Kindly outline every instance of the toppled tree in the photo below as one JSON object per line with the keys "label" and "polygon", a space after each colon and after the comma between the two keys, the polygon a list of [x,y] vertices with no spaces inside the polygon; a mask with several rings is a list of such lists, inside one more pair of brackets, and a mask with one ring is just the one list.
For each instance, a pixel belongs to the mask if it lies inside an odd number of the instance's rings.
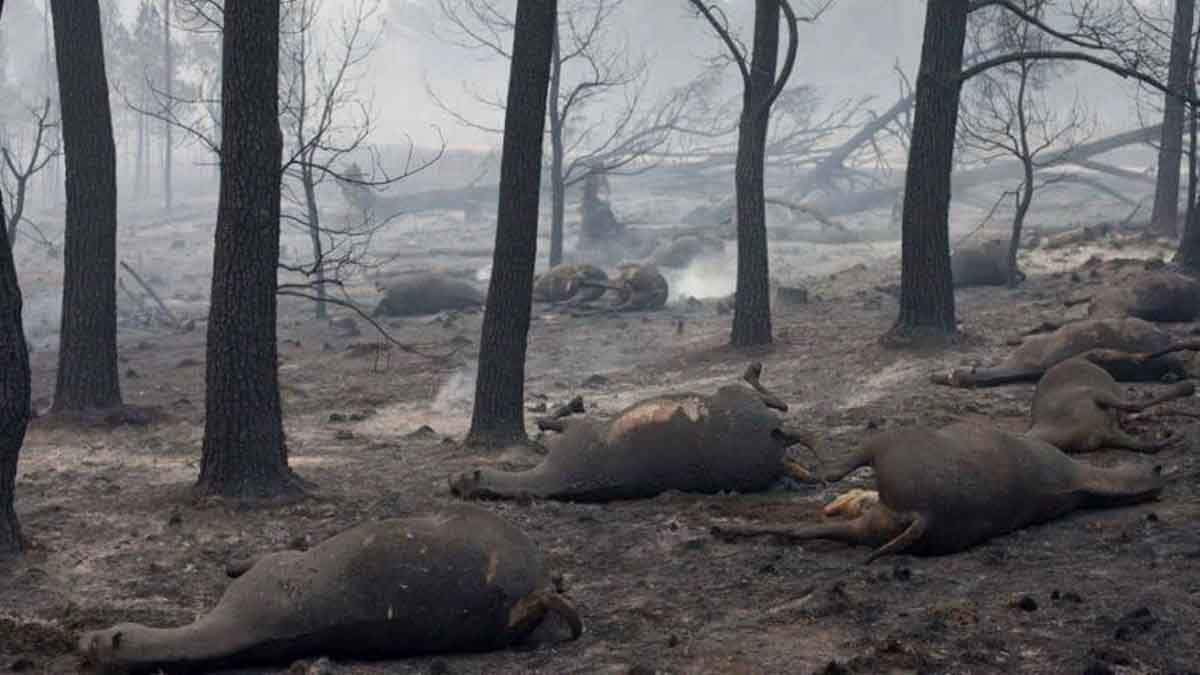
{"label": "toppled tree", "polygon": [[[683,116],[691,94],[690,87],[671,92],[660,102],[648,105],[644,102],[647,80],[647,61],[635,56],[629,45],[613,44],[605,29],[611,16],[622,8],[625,0],[566,0],[556,21],[548,96],[549,178],[552,199],[549,262],[552,267],[562,262],[566,191],[592,174],[628,174],[646,170],[651,164],[644,160],[666,148]],[[466,49],[485,50],[511,60],[511,49],[504,43],[515,30],[507,0],[437,0],[442,13],[457,34],[443,37],[447,42]],[[431,87],[426,87],[435,103],[462,125],[495,133],[497,128],[469,119],[443,102]],[[468,90],[473,100],[499,112],[504,110],[504,102]],[[613,110],[600,114],[594,109],[607,105]],[[611,100],[622,94],[625,99],[614,106]]]}
{"label": "toppled tree", "polygon": [[[765,160],[771,106],[781,94],[794,66],[798,45],[797,24],[799,20],[788,0],[756,0],[754,34],[752,52],[749,56],[731,32],[729,24],[718,6],[707,4],[701,0],[689,0],[720,38],[741,75],[743,86],[742,108],[739,121],[735,179],[738,261],[734,316],[730,344],[739,347],[769,344],[772,340],[764,181]],[[777,75],[781,13],[785,17],[788,39],[785,58]],[[833,1],[827,0],[807,21],[815,20]]]}
{"label": "toppled tree", "polygon": [[[964,95],[961,126],[963,145],[985,163],[1005,155],[1015,158],[1021,165],[1021,180],[1014,190],[1008,193],[1014,197],[1014,212],[1006,262],[1008,287],[1015,287],[1022,277],[1016,263],[1023,225],[1036,191],[1048,184],[1066,178],[1067,174],[1043,176],[1045,166],[1062,163],[1068,158],[1083,132],[1083,114],[1077,104],[1061,116],[1045,100],[1046,92],[1065,66],[1057,62],[1021,60],[1012,62],[983,73],[972,81]],[[977,52],[989,47],[1018,52],[1045,49],[1046,37],[1033,26],[1006,12],[994,9],[982,11],[973,25],[971,40]],[[1042,16],[1049,0],[1021,0],[1024,10],[1035,16]]]}
{"label": "toppled tree", "polygon": [[496,447],[527,440],[524,422],[524,397],[525,369],[537,244],[538,207],[541,179],[541,164],[550,73],[557,14],[557,0],[518,0],[515,13],[501,161],[500,189],[492,270],[482,328],[472,419],[467,444]]}
{"label": "toppled tree", "polygon": [[0,231],[7,222],[7,240],[10,247],[15,245],[20,225],[25,218],[24,211],[31,179],[40,172],[61,153],[55,141],[55,136],[52,132],[57,126],[57,122],[50,120],[51,101],[48,97],[40,110],[30,109],[33,120],[33,138],[27,158],[21,158],[19,150],[6,144],[0,150],[4,165],[13,182],[11,189],[8,181],[4,181],[4,190],[13,203],[12,211],[8,220],[0,218]]}
{"label": "toppled tree", "polygon": [[283,140],[279,120],[279,67],[280,3],[251,0],[227,0],[224,10],[221,159],[222,163],[206,353],[205,425],[200,472],[195,491],[199,496],[218,495],[237,499],[286,498],[302,493],[302,483],[288,466],[288,454],[282,425],[276,329],[282,159]]}
{"label": "toppled tree", "polygon": [[122,406],[117,363],[116,324],[116,245],[117,207],[115,146],[102,40],[98,0],[51,0],[66,176],[66,204],[62,314],[56,388],[52,409],[57,412],[115,409]]}

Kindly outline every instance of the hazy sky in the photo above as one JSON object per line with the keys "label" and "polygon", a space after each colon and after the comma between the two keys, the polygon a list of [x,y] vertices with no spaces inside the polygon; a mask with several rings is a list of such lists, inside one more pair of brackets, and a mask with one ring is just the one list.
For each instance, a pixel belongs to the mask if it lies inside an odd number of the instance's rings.
{"label": "hazy sky", "polygon": [[[460,126],[434,106],[424,90],[427,77],[442,97],[475,119],[500,126],[499,115],[476,104],[461,89],[464,80],[481,93],[501,96],[506,85],[507,65],[495,58],[449,46],[431,35],[428,22],[439,19],[435,0],[381,0],[382,14],[387,18],[386,38],[368,66],[368,88],[374,92],[378,120],[377,143],[402,142],[407,132],[422,146],[437,142],[430,125],[439,125],[451,146],[496,144],[495,136]],[[925,9],[923,0],[838,0],[819,23],[801,25],[798,58],[792,82],[814,84],[830,100],[874,94],[880,97],[878,108],[885,108],[898,92],[894,64],[911,74],[917,67]],[[687,17],[687,0],[626,0],[620,14],[614,18],[613,37],[628,41],[633,50],[643,50],[652,58],[650,96],[687,80],[703,57],[719,52],[721,45],[705,24]],[[1120,100],[1113,92],[1129,88],[1115,78],[1088,70],[1061,90],[1070,99],[1077,88],[1094,101]],[[1104,127],[1124,128],[1134,122],[1123,102],[1104,110]],[[728,3],[731,16],[741,24],[743,37],[748,41],[748,24],[754,3],[748,0]],[[326,13],[334,17],[357,0],[325,0]],[[138,0],[119,0],[128,18]]]}

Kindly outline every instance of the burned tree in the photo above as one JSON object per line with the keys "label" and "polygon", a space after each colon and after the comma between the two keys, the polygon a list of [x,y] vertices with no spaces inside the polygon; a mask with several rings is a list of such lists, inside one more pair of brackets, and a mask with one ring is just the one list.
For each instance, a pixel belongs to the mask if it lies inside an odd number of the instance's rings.
{"label": "burned tree", "polygon": [[[1063,163],[1069,159],[1082,131],[1083,115],[1077,104],[1061,115],[1045,101],[1046,93],[1054,79],[1066,66],[1052,61],[1017,60],[983,73],[973,80],[964,95],[961,116],[963,145],[985,163],[1007,154],[1021,164],[1021,179],[1015,189],[1001,195],[1001,200],[1011,194],[1014,199],[1014,212],[1006,259],[1008,286],[1015,287],[1023,277],[1016,264],[1024,221],[1037,191],[1048,184],[1067,179],[1069,174],[1042,175],[1047,167]],[[973,23],[971,38],[973,50],[977,53],[1001,48],[1016,52],[1030,52],[1045,48],[1046,36],[1030,24],[1007,12],[985,9]],[[1024,9],[1035,16],[1043,16],[1048,0],[1021,0]]]}
{"label": "burned tree", "polygon": [[[729,25],[719,8],[699,0],[689,0],[723,41],[742,77],[743,88],[742,109],[739,121],[735,179],[738,261],[735,303],[731,344],[740,347],[769,344],[772,340],[764,181],[767,135],[772,105],[782,92],[794,65],[798,44],[796,16],[788,0],[756,0],[754,42],[749,58],[731,33]],[[785,16],[789,39],[785,59],[777,76],[780,14]],[[830,5],[830,0],[817,14]]]}
{"label": "burned tree", "polygon": [[[0,226],[7,222],[7,240],[10,246],[15,246],[20,224],[25,218],[24,211],[31,179],[45,168],[53,160],[58,157],[60,151],[54,140],[52,131],[57,127],[57,122],[50,119],[51,100],[47,98],[40,110],[34,109],[30,110],[34,122],[33,138],[28,157],[23,158],[7,145],[0,149],[4,164],[11,176],[14,184],[8,194],[13,203],[13,209],[8,221],[0,217]],[[4,186],[7,192],[8,186],[7,181]]]}
{"label": "burned tree", "polygon": [[[289,7],[284,20],[287,27],[283,47],[283,78],[282,119],[293,148],[291,161],[285,166],[284,175],[287,180],[284,197],[301,212],[288,220],[307,231],[312,249],[312,264],[286,267],[306,276],[315,299],[316,319],[327,319],[328,286],[339,281],[336,266],[347,261],[347,257],[336,251],[330,232],[322,224],[317,189],[330,175],[336,175],[333,168],[342,158],[359,150],[372,131],[370,115],[356,88],[359,68],[378,45],[379,32],[370,32],[369,24],[379,5],[357,0],[343,21],[337,39],[336,53],[325,53],[318,48],[315,24],[321,3],[317,0],[298,0]],[[368,181],[356,164],[352,166],[356,177],[346,176],[342,180]],[[344,119],[348,110],[356,111],[360,118],[349,123]],[[343,230],[342,235],[354,236],[354,231]]]}
{"label": "burned tree", "polygon": [[206,418],[197,494],[245,499],[289,497],[302,492],[302,482],[288,467],[278,377],[276,284],[279,253],[282,150],[283,142],[279,121],[279,63],[280,3],[253,0],[227,0],[224,10],[222,107],[221,174],[206,352]]}
{"label": "burned tree", "polygon": [[[11,248],[0,244],[0,556],[19,553],[23,547],[21,532],[14,506],[15,481],[19,456],[31,411],[31,375],[22,319],[22,299]],[[0,195],[0,222],[4,221],[4,203]]]}
{"label": "burned tree", "polygon": [[1165,94],[1161,140],[1159,148],[1154,202],[1150,225],[1162,233],[1174,235],[1179,218],[1178,212],[1185,103],[1179,92],[1184,92],[1193,78],[1193,66],[1191,56],[1195,0],[1176,0],[1173,19],[1167,85],[1171,93]]}
{"label": "burned tree", "polygon": [[948,226],[951,176],[962,82],[960,78],[967,27],[969,3],[958,0],[928,0],[922,49],[915,93],[911,146],[909,151],[902,216],[902,258],[900,314],[888,337],[892,340],[905,341],[925,335],[938,336],[953,335],[957,330],[950,263]]}
{"label": "burned tree", "polygon": [[[555,26],[548,97],[549,177],[552,205],[551,209],[549,265],[554,266],[562,262],[566,191],[595,173],[606,175],[641,171],[651,165],[645,159],[668,146],[692,93],[688,87],[670,93],[659,103],[647,106],[644,100],[649,65],[627,45],[613,45],[605,29],[614,13],[622,8],[625,0],[566,0]],[[441,12],[457,35],[444,37],[450,43],[466,49],[483,49],[511,60],[511,51],[502,41],[513,32],[513,21],[502,8],[502,0],[438,0]],[[466,127],[495,132],[499,130],[468,118],[446,105],[431,87],[429,92],[436,105]],[[626,101],[612,107],[611,114],[588,116],[589,110],[622,93]],[[475,101],[499,112],[505,110],[504,102],[470,92]]]}
{"label": "burned tree", "polygon": [[546,106],[557,12],[557,0],[518,0],[514,25],[501,162],[500,190],[493,263],[482,329],[473,413],[467,444],[497,446],[525,440],[524,413],[525,366],[536,254],[539,192]]}
{"label": "burned tree", "polygon": [[[15,481],[19,456],[31,411],[31,378],[29,356],[25,341],[22,317],[22,298],[10,246],[0,245],[0,556],[20,553],[23,548],[23,539],[14,506]],[[5,222],[3,198],[0,194],[0,223]],[[0,0],[0,16],[3,12],[3,0]]]}
{"label": "burned tree", "polygon": [[[1092,2],[1069,8],[1075,27],[1058,29],[1011,0],[929,0],[919,75],[903,208],[901,305],[898,319],[884,341],[901,344],[922,336],[945,340],[957,331],[949,251],[949,207],[954,145],[962,83],[989,70],[1015,62],[1038,60],[1072,61],[1092,64],[1122,77],[1131,78],[1166,93],[1170,88],[1140,68],[1139,55],[1115,37],[1114,22]],[[1027,51],[1014,51],[987,56],[963,69],[963,53],[969,13],[989,7],[999,8],[1028,23],[1058,43],[1081,49],[1046,48]]]}
{"label": "burned tree", "polygon": [[98,0],[51,0],[65,167],[66,212],[64,242],[64,270],[60,344],[53,410],[58,412],[116,408],[122,405],[118,375],[116,333],[116,241],[117,195],[115,150]]}

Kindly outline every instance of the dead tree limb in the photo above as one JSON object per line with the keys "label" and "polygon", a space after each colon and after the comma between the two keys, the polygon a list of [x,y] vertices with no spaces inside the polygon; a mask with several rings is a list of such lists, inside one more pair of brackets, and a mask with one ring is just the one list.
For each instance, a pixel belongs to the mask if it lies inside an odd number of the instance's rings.
{"label": "dead tree limb", "polygon": [[170,310],[159,296],[147,282],[125,261],[120,261],[121,266],[155,302],[161,311],[168,320],[170,325],[177,328],[182,325],[176,316]]}

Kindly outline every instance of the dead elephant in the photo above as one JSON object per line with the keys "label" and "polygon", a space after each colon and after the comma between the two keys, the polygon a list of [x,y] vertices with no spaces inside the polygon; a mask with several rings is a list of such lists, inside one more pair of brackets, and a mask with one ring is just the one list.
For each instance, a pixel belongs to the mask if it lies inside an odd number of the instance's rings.
{"label": "dead elephant", "polygon": [[1158,451],[1170,443],[1172,439],[1162,442],[1145,441],[1131,436],[1121,428],[1119,412],[1138,412],[1159,404],[1195,394],[1195,385],[1190,382],[1182,382],[1171,386],[1154,398],[1142,401],[1127,399],[1114,378],[1108,372],[1085,358],[1073,358],[1062,362],[1048,370],[1038,383],[1032,405],[1032,425],[1027,435],[1047,442],[1065,452],[1089,452],[1104,448],[1121,448],[1142,452]]}
{"label": "dead elephant", "polygon": [[[606,290],[602,285],[608,283],[608,278],[604,271],[592,265],[580,264],[576,265],[557,265],[535,279],[533,293],[534,301],[551,303],[566,302],[589,302],[599,299]],[[602,286],[586,285],[582,282],[592,282]]]}
{"label": "dead elephant", "polygon": [[963,551],[990,539],[1032,525],[1052,521],[1080,508],[1124,506],[1157,498],[1164,485],[1160,467],[1136,464],[1104,468],[1077,461],[1042,440],[961,422],[937,431],[913,427],[884,432],[872,438],[862,450],[823,475],[829,481],[839,480],[860,467],[872,466],[878,489],[878,504],[863,503],[864,512],[856,518],[808,526],[714,526],[713,535],[728,539],[771,535],[794,541],[828,539],[877,547],[866,562],[891,554],[943,555]]}
{"label": "dead elephant", "polygon": [[556,592],[540,551],[522,531],[491,512],[460,504],[421,516],[365,523],[330,538],[306,552],[285,551],[229,566],[230,576],[237,576],[212,610],[188,626],[157,629],[129,622],[82,635],[77,646],[86,660],[106,672],[209,671],[255,665],[285,665],[299,658],[322,656],[362,659],[390,658],[423,654],[503,649],[528,637],[550,612],[563,618],[577,638],[582,628],[577,611]]}
{"label": "dead elephant", "polygon": [[468,282],[436,274],[419,274],[395,278],[389,281],[382,298],[372,315],[394,317],[428,315],[448,310],[476,309],[483,306],[485,299],[484,293]]}
{"label": "dead elephant", "polygon": [[543,419],[538,426],[562,433],[551,441],[548,455],[538,467],[517,473],[485,469],[469,471],[450,479],[450,491],[463,498],[515,499],[525,497],[590,502],[648,498],[670,490],[701,493],[728,491],[747,492],[763,491],[785,474],[807,480],[808,472],[784,455],[787,448],[798,443],[812,446],[813,442],[807,433],[789,429],[771,409],[784,410],[788,407],[758,382],[761,365],[753,364],[743,378],[751,385],[727,385],[710,396],[689,393],[661,396],[632,404],[605,426],[585,418]]}
{"label": "dead elephant", "polygon": [[[1009,272],[1007,260],[1008,248],[1007,242],[992,240],[954,250],[951,258],[951,267],[954,288],[978,286],[996,286],[1007,285],[1009,280]],[[1017,269],[1017,281],[1023,281],[1025,277],[1024,273]]]}
{"label": "dead elephant", "polygon": [[1170,271],[1158,270],[1140,275],[1129,283],[1108,287],[1092,298],[1088,311],[1089,318],[1120,318],[1131,317],[1154,322],[1191,322],[1200,316],[1200,282],[1188,276]]}

